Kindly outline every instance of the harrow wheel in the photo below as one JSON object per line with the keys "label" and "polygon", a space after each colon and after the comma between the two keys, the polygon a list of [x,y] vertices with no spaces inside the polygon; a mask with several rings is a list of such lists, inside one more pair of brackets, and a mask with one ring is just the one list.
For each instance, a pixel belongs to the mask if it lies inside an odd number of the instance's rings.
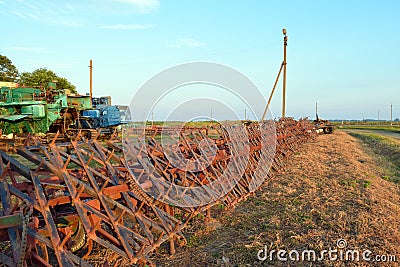
{"label": "harrow wheel", "polygon": [[71,237],[73,244],[71,248],[70,247],[71,252],[76,252],[81,249],[86,245],[87,237],[86,239],[86,234],[83,226],[81,222],[79,221],[75,232]]}

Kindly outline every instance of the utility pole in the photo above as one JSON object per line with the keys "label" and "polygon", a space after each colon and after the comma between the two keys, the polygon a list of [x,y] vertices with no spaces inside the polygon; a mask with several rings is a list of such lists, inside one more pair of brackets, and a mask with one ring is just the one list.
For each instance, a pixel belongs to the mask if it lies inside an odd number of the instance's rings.
{"label": "utility pole", "polygon": [[92,71],[93,67],[92,63],[92,59],[90,59],[90,66],[89,64],[90,72],[90,100],[92,104],[92,96],[93,98],[92,91]]}
{"label": "utility pole", "polygon": [[210,115],[210,119],[212,122],[213,118],[213,111],[211,106]]}
{"label": "utility pole", "polygon": [[286,102],[286,71],[287,67],[286,56],[286,52],[287,42],[288,38],[286,34],[286,29],[284,29],[282,30],[284,37],[284,53],[283,70],[283,92],[282,113],[282,118],[286,117],[285,116]]}
{"label": "utility pole", "polygon": [[247,110],[245,108],[244,113],[244,120],[247,120]]}
{"label": "utility pole", "polygon": [[380,121],[380,112],[378,108],[378,121]]}
{"label": "utility pole", "polygon": [[286,49],[288,37],[286,35],[286,29],[283,29],[282,31],[284,35],[284,59],[282,62],[277,76],[272,90],[262,116],[260,121],[263,121],[265,118],[269,107],[273,96],[280,77],[282,71],[282,69],[284,73],[283,76],[283,94],[282,113],[282,117],[285,117],[286,99]]}
{"label": "utility pole", "polygon": [[392,103],[390,106],[390,117],[391,127],[393,125],[392,116]]}
{"label": "utility pole", "polygon": [[152,122],[152,128],[154,125],[154,113],[152,110],[151,114]]}

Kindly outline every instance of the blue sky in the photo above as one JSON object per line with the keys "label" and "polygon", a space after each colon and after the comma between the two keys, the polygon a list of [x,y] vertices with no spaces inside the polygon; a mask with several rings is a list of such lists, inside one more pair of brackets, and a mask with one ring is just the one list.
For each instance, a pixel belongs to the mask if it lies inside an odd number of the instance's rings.
{"label": "blue sky", "polygon": [[[10,58],[20,71],[30,71],[45,66],[71,81],[82,94],[88,92],[89,82],[89,60],[93,58],[94,70],[94,95],[112,95],[115,104],[129,104],[135,92],[148,79],[165,69],[181,63],[197,61],[209,61],[227,65],[248,76],[268,98],[282,59],[282,28],[286,28],[289,35],[287,81],[287,115],[296,117],[307,116],[314,118],[315,101],[319,103],[320,118],[352,119],[376,118],[379,110],[381,119],[389,119],[390,104],[393,104],[393,117],[400,117],[400,35],[400,1],[394,1],[240,1],[204,0],[200,1],[154,0],[20,1],[0,0],[1,41],[0,53]],[[281,110],[281,83],[271,104],[274,116],[279,117]],[[155,110],[155,119],[164,111],[160,108],[159,115]],[[213,106],[214,114],[218,112],[218,108]],[[225,114],[218,114],[221,120]],[[208,112],[211,107],[203,107]]]}

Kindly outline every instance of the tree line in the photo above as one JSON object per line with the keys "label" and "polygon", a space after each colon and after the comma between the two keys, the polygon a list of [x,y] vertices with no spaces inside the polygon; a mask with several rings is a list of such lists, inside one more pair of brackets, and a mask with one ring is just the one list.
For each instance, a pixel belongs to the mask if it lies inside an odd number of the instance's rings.
{"label": "tree line", "polygon": [[15,82],[23,86],[39,86],[46,87],[49,82],[57,81],[57,87],[61,89],[69,89],[72,93],[76,93],[76,86],[70,83],[66,78],[58,76],[56,73],[46,68],[41,68],[37,69],[32,72],[24,72],[20,73],[16,67],[9,58],[3,55],[0,55],[0,81],[9,82]]}

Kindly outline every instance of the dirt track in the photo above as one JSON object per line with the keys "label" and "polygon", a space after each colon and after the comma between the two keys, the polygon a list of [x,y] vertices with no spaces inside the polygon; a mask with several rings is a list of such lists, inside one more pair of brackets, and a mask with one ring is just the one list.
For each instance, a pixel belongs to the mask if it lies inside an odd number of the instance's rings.
{"label": "dirt track", "polygon": [[[165,254],[155,256],[157,264],[161,266],[257,266],[261,265],[288,266],[370,266],[367,262],[333,262],[329,261],[317,262],[283,262],[275,260],[262,263],[257,259],[257,252],[266,245],[270,249],[299,250],[312,249],[318,252],[325,249],[336,248],[337,239],[346,239],[349,249],[362,251],[368,249],[375,254],[394,254],[400,260],[400,198],[398,186],[381,178],[386,173],[378,165],[372,156],[365,153],[360,142],[342,131],[337,131],[331,135],[322,135],[314,142],[306,145],[294,155],[286,170],[258,191],[256,195],[238,206],[235,210],[226,212],[207,227],[194,229],[187,246],[181,249],[173,257]],[[372,266],[399,266],[394,262]]]}

